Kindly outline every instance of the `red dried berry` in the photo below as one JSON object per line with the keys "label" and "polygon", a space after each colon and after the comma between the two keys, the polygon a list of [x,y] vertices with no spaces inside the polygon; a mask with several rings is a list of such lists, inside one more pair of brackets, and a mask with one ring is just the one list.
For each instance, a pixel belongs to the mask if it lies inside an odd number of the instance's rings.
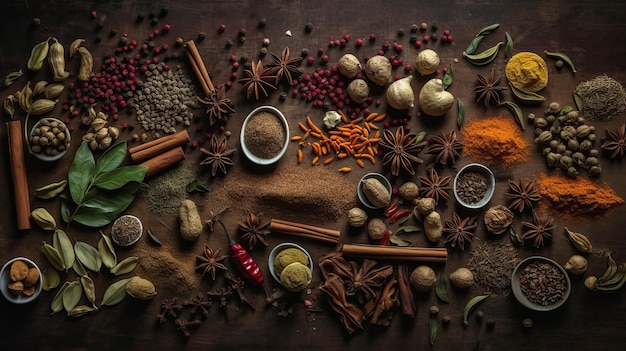
{"label": "red dried berry", "polygon": [[371,35],[370,33],[369,40],[371,41],[375,41],[376,39],[376,34],[372,33]]}
{"label": "red dried berry", "polygon": [[220,24],[218,28],[219,33],[220,32],[224,32],[226,28],[226,25],[224,24]]}
{"label": "red dried berry", "polygon": [[357,47],[361,47],[363,44],[363,40],[362,38],[358,38],[357,40],[356,38],[356,45]]}

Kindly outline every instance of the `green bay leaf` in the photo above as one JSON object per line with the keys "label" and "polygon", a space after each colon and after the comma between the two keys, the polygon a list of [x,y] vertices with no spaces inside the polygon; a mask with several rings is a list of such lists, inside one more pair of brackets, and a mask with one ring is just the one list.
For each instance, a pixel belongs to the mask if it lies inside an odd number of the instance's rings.
{"label": "green bay leaf", "polygon": [[127,145],[126,141],[115,144],[104,152],[99,159],[96,165],[95,171],[96,177],[104,173],[112,171],[119,167],[125,159],[127,150]]}
{"label": "green bay leaf", "polygon": [[99,272],[102,264],[102,260],[100,255],[97,249],[90,245],[84,242],[80,241],[76,241],[74,246],[76,257],[84,267],[94,272]]}
{"label": "green bay leaf", "polygon": [[68,184],[71,197],[75,204],[80,204],[83,200],[84,193],[86,193],[93,178],[95,170],[95,161],[93,155],[86,142],[83,141],[76,152],[68,173]]}
{"label": "green bay leaf", "polygon": [[105,306],[109,306],[117,304],[123,300],[127,294],[126,289],[127,284],[129,283],[132,278],[126,278],[113,283],[106,289],[102,300],[101,305]]}
{"label": "green bay leaf", "polygon": [[130,182],[139,182],[143,181],[148,168],[141,166],[125,166],[103,173],[98,174],[98,175],[94,181],[94,185],[105,190],[117,190],[124,186]]}

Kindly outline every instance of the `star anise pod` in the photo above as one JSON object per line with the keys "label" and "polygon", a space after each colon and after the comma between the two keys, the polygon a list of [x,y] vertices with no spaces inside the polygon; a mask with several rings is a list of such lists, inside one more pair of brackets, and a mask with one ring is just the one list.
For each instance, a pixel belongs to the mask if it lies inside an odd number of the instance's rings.
{"label": "star anise pod", "polygon": [[240,222],[238,223],[240,231],[242,232],[241,239],[242,241],[246,242],[249,249],[253,250],[258,241],[264,245],[267,246],[268,244],[265,238],[270,232],[268,228],[270,221],[261,221],[261,214],[257,215],[250,211],[248,211],[245,222]]}
{"label": "star anise pod", "polygon": [[231,166],[234,164],[230,156],[237,149],[227,149],[227,137],[223,135],[219,142],[215,135],[212,135],[209,148],[208,150],[204,148],[200,148],[200,151],[208,156],[204,160],[200,162],[200,165],[211,165],[211,175],[214,177],[219,169],[224,175],[227,174],[227,166]]}
{"label": "star anise pod", "polygon": [[294,81],[293,77],[295,74],[296,77],[302,73],[299,66],[302,60],[302,57],[291,58],[290,54],[290,50],[287,46],[282,50],[281,57],[273,53],[271,54],[273,62],[267,65],[268,69],[266,70],[267,74],[274,75],[275,77],[275,85],[277,85],[282,78],[285,78],[290,85],[294,85]]}
{"label": "star anise pod", "polygon": [[248,99],[252,96],[253,92],[257,101],[260,97],[259,94],[262,93],[265,97],[269,97],[268,90],[269,89],[273,90],[277,88],[271,83],[276,81],[276,77],[268,74],[266,70],[264,70],[262,62],[260,60],[256,63],[252,62],[251,68],[243,71],[245,78],[242,78],[239,82],[244,85],[242,86],[246,92],[246,96]]}
{"label": "star anise pod", "polygon": [[602,149],[610,152],[610,158],[612,159],[619,156],[620,158],[623,157],[626,152],[626,124],[622,124],[620,127],[615,130],[611,130],[607,129],[605,138],[601,146]]}
{"label": "star anise pod", "polygon": [[390,167],[392,175],[397,176],[403,170],[415,176],[414,165],[423,163],[423,160],[416,155],[426,146],[427,142],[423,140],[423,135],[419,135],[414,133],[405,133],[404,127],[398,127],[395,134],[388,129],[383,130],[383,138],[379,141],[379,145],[385,152],[383,159],[383,165]]}
{"label": "star anise pod", "polygon": [[449,184],[451,180],[451,176],[440,177],[436,171],[432,167],[429,171],[429,176],[425,177],[421,176],[417,178],[420,182],[420,192],[423,197],[433,198],[438,205],[438,203],[440,198],[447,200],[449,199],[449,195],[448,191],[450,190]]}
{"label": "star anise pod", "polygon": [[523,178],[517,181],[508,181],[510,189],[510,192],[505,195],[513,199],[508,206],[511,209],[517,209],[520,213],[528,208],[532,209],[535,202],[539,201],[541,197],[534,181],[526,178]]}
{"label": "star anise pod", "polygon": [[474,231],[477,227],[476,221],[476,217],[468,217],[461,219],[457,213],[454,213],[452,221],[448,220],[446,222],[446,227],[442,230],[448,235],[443,243],[450,243],[451,247],[455,247],[458,245],[461,250],[464,250],[465,242],[471,241],[474,235]]}
{"label": "star anise pod", "polygon": [[386,282],[387,278],[393,274],[393,267],[389,265],[379,265],[376,261],[365,259],[359,268],[357,267],[357,263],[353,261],[350,261],[351,271],[351,279],[346,282],[346,295],[349,296],[356,295],[360,303],[364,303],[376,297],[381,286]]}
{"label": "star anise pod", "polygon": [[202,276],[209,272],[210,272],[213,280],[217,279],[216,278],[216,273],[217,269],[227,270],[227,267],[221,262],[227,258],[227,255],[221,255],[221,248],[216,250],[212,250],[209,246],[205,244],[204,250],[202,256],[196,256],[197,264],[195,268],[197,270],[202,270]]}
{"label": "star anise pod", "polygon": [[435,162],[445,166],[449,162],[453,165],[458,157],[459,158],[463,148],[463,144],[457,140],[457,136],[454,129],[450,133],[446,134],[442,132],[439,136],[435,136],[430,139],[429,145],[424,152],[428,154],[437,154]]}
{"label": "star anise pod", "polygon": [[554,229],[554,224],[553,226],[554,219],[548,215],[544,214],[539,215],[536,211],[533,211],[533,222],[523,222],[522,224],[529,229],[522,234],[522,239],[525,243],[526,240],[533,240],[533,245],[538,248],[544,245],[544,241],[551,239],[552,237],[551,231]]}
{"label": "star anise pod", "polygon": [[235,112],[232,106],[231,100],[226,97],[225,89],[223,85],[221,88],[212,90],[209,95],[204,98],[198,97],[198,100],[203,104],[207,106],[206,113],[209,117],[210,126],[221,120],[226,121],[229,114]]}
{"label": "star anise pod", "polygon": [[477,84],[473,91],[473,92],[478,94],[476,101],[477,102],[484,100],[485,105],[488,106],[492,100],[496,102],[496,104],[500,104],[500,92],[508,89],[504,86],[499,86],[502,80],[502,76],[496,76],[494,70],[492,69],[489,76],[486,77],[479,74],[477,74]]}

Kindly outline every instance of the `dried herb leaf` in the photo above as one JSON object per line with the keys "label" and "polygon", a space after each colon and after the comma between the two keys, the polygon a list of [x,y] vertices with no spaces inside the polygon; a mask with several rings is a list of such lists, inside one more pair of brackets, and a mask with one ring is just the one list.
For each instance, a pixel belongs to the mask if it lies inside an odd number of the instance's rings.
{"label": "dried herb leaf", "polygon": [[31,51],[31,54],[27,62],[27,68],[31,71],[35,72],[40,70],[43,66],[44,61],[48,54],[49,48],[49,38],[44,41],[35,45]]}
{"label": "dried herb leaf", "polygon": [[524,117],[521,109],[516,103],[509,101],[505,101],[501,103],[500,102],[499,106],[504,106],[508,108],[513,114],[517,122],[523,130],[525,130],[525,126]]}
{"label": "dried herb leaf", "polygon": [[136,267],[139,261],[138,257],[128,257],[120,262],[115,266],[111,268],[110,272],[115,275],[117,276],[129,273],[133,271]]}
{"label": "dried herb leaf", "polygon": [[95,285],[93,281],[89,276],[85,275],[81,276],[80,280],[83,290],[88,301],[95,307],[95,300],[96,296],[95,291]]}
{"label": "dried herb leaf", "polygon": [[452,84],[454,79],[454,75],[453,70],[451,65],[450,67],[446,72],[444,75],[443,80],[442,79],[444,89],[446,89]]}
{"label": "dried herb leaf", "polygon": [[53,269],[46,269],[42,274],[42,289],[46,291],[49,291],[57,287],[60,283],[60,277],[57,271]]}
{"label": "dried herb leaf", "polygon": [[516,87],[509,82],[509,86],[511,91],[512,91],[514,96],[522,102],[529,104],[539,104],[545,101],[545,97],[539,94],[521,89]]}
{"label": "dried herb leaf", "polygon": [[99,272],[102,264],[102,259],[97,249],[90,245],[84,242],[80,241],[76,241],[74,246],[76,257],[84,267],[94,272]]}
{"label": "dried herb leaf", "polygon": [[66,281],[57,292],[53,299],[51,303],[51,306],[52,314],[57,313],[63,310],[63,296],[65,291],[67,287],[70,283],[69,281]]}
{"label": "dried herb leaf", "polygon": [[5,78],[4,82],[4,86],[7,87],[13,84],[17,79],[23,75],[23,73],[21,69],[18,71],[12,72],[8,74]]}
{"label": "dried herb leaf", "polygon": [[457,98],[457,106],[458,110],[457,117],[457,124],[460,130],[464,123],[465,113],[465,109],[464,104],[460,98]]}
{"label": "dried herb leaf", "polygon": [[201,193],[207,193],[209,190],[206,186],[196,179],[195,179],[186,186],[186,190],[188,193],[192,193],[196,192]]}
{"label": "dried herb leaf", "polygon": [[69,283],[66,287],[63,293],[63,307],[68,314],[73,308],[77,306],[82,296],[82,288],[80,282],[77,280]]}
{"label": "dried herb leaf", "polygon": [[102,259],[102,262],[105,267],[110,269],[114,267],[117,263],[117,258],[112,239],[101,231],[100,230],[101,237],[97,245],[98,251]]}
{"label": "dried herb leaf", "polygon": [[564,62],[571,68],[573,73],[577,73],[572,60],[569,56],[563,53],[555,52],[544,51],[545,54],[550,57],[558,60],[562,60]]}
{"label": "dried herb leaf", "polygon": [[445,273],[445,272],[442,268],[438,273],[436,278],[435,287],[435,291],[438,298],[442,301],[449,304],[448,283],[447,277]]}
{"label": "dried herb leaf", "polygon": [[56,222],[53,216],[44,208],[35,208],[31,213],[31,218],[44,230],[56,230],[57,226]]}
{"label": "dried herb leaf", "polygon": [[486,26],[480,30],[476,36],[476,37],[481,36],[485,36],[489,34],[495,30],[499,27],[499,23],[495,23],[487,26]]}
{"label": "dried herb leaf", "polygon": [[70,311],[68,312],[68,316],[75,317],[80,317],[86,314],[97,310],[97,307],[93,307],[85,305],[79,305],[74,308]]}
{"label": "dried herb leaf", "polygon": [[148,233],[149,238],[156,244],[159,246],[163,245],[162,244],[160,240],[158,238],[152,231],[151,229],[148,229],[147,233]]}
{"label": "dried herb leaf", "polygon": [[480,36],[476,36],[470,43],[466,49],[464,53],[471,54],[475,53],[479,45],[484,38],[486,36],[481,35]]}
{"label": "dried herb leaf", "polygon": [[46,185],[35,190],[35,194],[37,198],[44,199],[50,199],[55,197],[61,193],[65,190],[67,184],[67,180],[62,180],[62,181]]}
{"label": "dried herb leaf", "polygon": [[113,283],[105,290],[101,305],[106,306],[111,306],[117,304],[123,300],[127,294],[126,289],[127,284],[129,283],[132,278],[126,278]]}
{"label": "dried herb leaf", "polygon": [[60,255],[63,260],[63,264],[66,271],[74,265],[75,257],[74,249],[70,239],[64,231],[60,229],[56,229],[53,235],[53,244],[54,248],[58,251]]}
{"label": "dried herb leaf", "polygon": [[515,230],[511,225],[509,228],[509,236],[511,240],[512,243],[517,246],[523,246],[523,242],[520,238]]}
{"label": "dried herb leaf", "polygon": [[435,343],[437,337],[438,327],[438,321],[436,315],[434,316],[431,315],[429,321],[429,339],[431,346]]}
{"label": "dried herb leaf", "polygon": [[497,57],[499,50],[500,46],[502,46],[504,42],[498,42],[497,44],[479,53],[475,54],[468,54],[464,52],[463,55],[469,62],[475,65],[480,65],[478,66],[486,65],[490,63]]}
{"label": "dried herb leaf", "polygon": [[465,306],[464,311],[464,315],[463,322],[465,327],[469,326],[468,317],[469,315],[476,305],[493,295],[489,294],[486,294],[484,295],[480,295],[476,296],[469,300]]}
{"label": "dried herb leaf", "polygon": [[400,227],[392,234],[397,235],[403,233],[417,232],[422,230],[421,229],[421,228],[417,226],[404,226]]}
{"label": "dried herb leaf", "polygon": [[504,49],[505,61],[506,61],[511,58],[513,50],[513,42],[512,38],[508,32],[505,32],[505,51]]}
{"label": "dried herb leaf", "polygon": [[576,93],[573,93],[573,98],[578,111],[582,111],[583,107],[583,101],[580,95]]}
{"label": "dried herb leaf", "polygon": [[389,237],[389,241],[395,245],[397,246],[404,247],[408,246],[412,243],[409,241],[405,240],[394,234],[393,234]]}
{"label": "dried herb leaf", "polygon": [[54,268],[60,271],[64,270],[65,268],[62,256],[61,255],[58,250],[51,245],[43,241],[42,251],[48,260]]}

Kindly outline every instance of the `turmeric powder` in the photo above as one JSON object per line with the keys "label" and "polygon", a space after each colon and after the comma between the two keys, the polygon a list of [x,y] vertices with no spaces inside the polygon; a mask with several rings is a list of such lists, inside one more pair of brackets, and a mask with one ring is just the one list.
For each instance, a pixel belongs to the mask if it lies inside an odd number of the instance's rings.
{"label": "turmeric powder", "polygon": [[489,165],[496,165],[508,167],[522,163],[527,160],[530,148],[530,144],[525,140],[519,127],[514,121],[508,118],[492,117],[469,122],[465,127],[462,135],[465,152],[471,156],[477,161]]}
{"label": "turmeric powder", "polygon": [[516,88],[531,92],[536,92],[547,86],[548,80],[548,71],[547,66],[543,58],[536,54],[531,52],[520,52],[512,57],[508,62],[505,69],[506,76],[510,83]]}
{"label": "turmeric powder", "polygon": [[583,215],[591,217],[603,215],[613,208],[621,204],[625,201],[618,195],[607,185],[599,185],[588,179],[580,177],[574,178],[565,176],[541,174],[537,181],[538,189],[543,198],[549,202],[550,209],[554,211],[556,215],[577,216]]}

